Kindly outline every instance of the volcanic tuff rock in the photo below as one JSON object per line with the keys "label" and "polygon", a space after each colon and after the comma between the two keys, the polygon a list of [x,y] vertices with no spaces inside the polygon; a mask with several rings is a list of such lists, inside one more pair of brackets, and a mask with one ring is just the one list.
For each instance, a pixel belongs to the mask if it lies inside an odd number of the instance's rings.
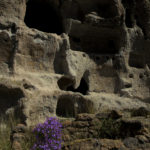
{"label": "volcanic tuff rock", "polygon": [[43,0],[1,0],[0,3],[0,113],[5,116],[13,114],[28,126],[33,126],[40,122],[44,121],[47,116],[56,116],[66,118],[74,118],[80,113],[97,113],[112,109],[121,110],[133,110],[141,107],[146,109],[150,108],[150,39],[150,0]]}

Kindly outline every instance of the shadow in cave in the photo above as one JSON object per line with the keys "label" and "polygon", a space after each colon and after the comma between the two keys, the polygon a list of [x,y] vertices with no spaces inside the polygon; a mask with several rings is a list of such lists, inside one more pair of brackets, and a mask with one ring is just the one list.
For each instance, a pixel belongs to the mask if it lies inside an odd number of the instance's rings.
{"label": "shadow in cave", "polygon": [[133,28],[134,24],[134,21],[132,17],[132,13],[130,9],[126,9],[126,13],[125,22],[127,27],[129,28]]}
{"label": "shadow in cave", "polygon": [[18,117],[22,115],[17,108],[18,104],[20,100],[20,99],[24,97],[24,94],[21,89],[17,88],[13,88],[13,89],[5,87],[6,86],[0,85],[0,115],[3,115],[1,116],[5,115],[6,111],[11,108],[15,108],[15,111],[18,111],[13,113],[16,113],[13,115],[17,115]]}
{"label": "shadow in cave", "polygon": [[35,28],[44,32],[46,32],[60,34],[63,32],[63,29],[61,17],[57,9],[49,2],[45,0],[29,0],[27,3],[26,13],[25,18],[24,20],[27,26],[31,28]]}
{"label": "shadow in cave", "polygon": [[135,7],[136,3],[135,0],[122,0],[122,3],[125,9],[125,23],[128,28],[133,28],[135,24]]}
{"label": "shadow in cave", "polygon": [[113,38],[108,39],[103,37],[103,39],[100,38],[100,37],[97,39],[91,38],[93,39],[86,37],[84,37],[80,39],[81,38],[76,38],[72,36],[73,37],[70,37],[71,48],[72,50],[81,51],[91,54],[93,53],[94,54],[106,55],[111,54],[109,55],[118,54],[119,52],[119,45],[120,41],[116,38],[112,39]]}
{"label": "shadow in cave", "polygon": [[64,95],[60,97],[59,97],[56,108],[56,112],[57,116],[63,117],[72,118],[76,117],[77,114],[84,113],[93,113],[95,112],[94,107],[94,105],[92,101],[91,100],[87,100],[87,99],[81,96],[69,95]]}
{"label": "shadow in cave", "polygon": [[90,53],[92,52],[88,53],[90,52],[87,53],[90,58],[91,59],[98,65],[102,65],[106,63],[110,60],[112,59],[113,62],[119,54],[120,52],[120,46],[121,44],[117,40],[115,41],[111,39],[109,39],[105,41],[104,40],[103,45],[104,43],[103,48],[101,48],[97,49],[97,51]]}
{"label": "shadow in cave", "polygon": [[144,68],[145,64],[144,66],[145,62],[143,56],[139,54],[137,54],[133,52],[131,52],[129,58],[129,66],[131,67],[140,68]]}
{"label": "shadow in cave", "polygon": [[73,89],[75,88],[72,86],[67,87],[67,91],[78,92],[84,94],[82,95],[86,95],[88,90],[89,89],[87,84],[84,78],[82,78],[79,86],[77,89]]}
{"label": "shadow in cave", "polygon": [[65,97],[63,99],[63,97],[59,99],[57,103],[57,105],[56,112],[57,116],[64,117],[68,117],[66,118],[70,117],[73,118],[71,117],[75,117],[74,103],[72,99]]}

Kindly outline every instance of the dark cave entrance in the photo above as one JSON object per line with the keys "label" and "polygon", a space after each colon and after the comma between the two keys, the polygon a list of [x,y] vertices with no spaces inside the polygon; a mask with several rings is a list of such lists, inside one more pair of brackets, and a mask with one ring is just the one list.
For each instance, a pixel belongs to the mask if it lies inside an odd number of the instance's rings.
{"label": "dark cave entrance", "polygon": [[78,88],[76,89],[75,90],[73,86],[69,86],[67,89],[67,91],[78,92],[84,94],[82,95],[86,95],[88,91],[89,90],[88,85],[84,78],[82,78],[80,82],[80,84]]}
{"label": "dark cave entrance", "polygon": [[135,13],[135,7],[136,3],[135,0],[122,0],[122,3],[125,9],[125,23],[128,28],[133,28],[135,24],[135,15],[134,17]]}
{"label": "dark cave entrance", "polygon": [[27,26],[31,28],[35,28],[44,32],[54,33],[59,34],[63,33],[63,29],[61,17],[58,10],[47,0],[29,0],[27,3],[26,13],[25,18],[24,20]]}
{"label": "dark cave entrance", "polygon": [[98,15],[102,17],[103,18],[108,18],[106,19],[111,18],[115,17],[115,14],[113,10],[111,5],[107,2],[105,4],[101,4],[97,6],[98,8]]}
{"label": "dark cave entrance", "polygon": [[126,9],[126,13],[125,20],[126,25],[128,28],[132,28],[134,23],[132,22],[134,22],[133,19],[134,21],[133,15],[130,9]]}
{"label": "dark cave entrance", "polygon": [[61,90],[66,90],[67,88],[68,87],[74,84],[74,80],[72,78],[65,76],[61,77],[57,82],[58,86]]}
{"label": "dark cave entrance", "polygon": [[144,68],[145,61],[144,56],[139,53],[140,54],[137,54],[133,52],[130,53],[129,62],[129,66],[137,68]]}
{"label": "dark cave entrance", "polygon": [[94,105],[92,101],[91,100],[87,100],[87,99],[81,96],[69,95],[64,95],[60,97],[59,98],[57,102],[56,111],[57,116],[69,118],[73,118],[76,117],[77,114],[84,113],[94,113],[95,111]]}
{"label": "dark cave entrance", "polygon": [[84,95],[86,95],[89,89],[88,85],[85,79],[82,77],[82,79],[81,79],[79,87],[75,89],[74,86],[74,80],[68,77],[64,76],[65,77],[60,78],[57,83],[60,89],[63,90],[67,91],[78,92]]}
{"label": "dark cave entrance", "polygon": [[[79,51],[83,51],[87,53],[104,54],[118,54],[120,49],[120,42],[122,42],[120,38],[116,36],[117,37],[112,37],[112,36],[110,33],[112,32],[108,31],[110,35],[111,36],[107,36],[107,33],[104,33],[102,30],[102,34],[100,35],[100,34],[99,33],[97,37],[96,33],[93,37],[93,35],[87,36],[89,35],[86,35],[82,37],[77,37],[79,38],[70,35],[70,41],[71,49],[74,50]],[[92,28],[93,32],[96,32],[93,30]],[[114,34],[116,34],[115,32]],[[121,34],[120,32],[119,34]],[[102,37],[101,35],[102,35],[103,35]]]}
{"label": "dark cave entrance", "polygon": [[107,43],[108,47],[105,51],[105,49],[102,51],[100,52],[103,54],[117,54],[118,52],[118,48],[117,50],[116,45],[114,41],[112,40],[108,40],[108,45]]}
{"label": "dark cave entrance", "polygon": [[[10,89],[6,87],[1,85],[0,88],[0,115],[5,115],[6,111],[11,108],[15,108],[17,112],[15,113],[18,113],[17,107],[20,99],[24,97],[24,95],[22,91],[20,90],[22,89],[17,88],[11,89],[10,87]],[[22,114],[16,114],[17,116]]]}
{"label": "dark cave entrance", "polygon": [[59,98],[59,99],[57,103],[57,105],[56,112],[57,116],[64,117],[68,117],[66,118],[72,117],[70,118],[75,117],[75,114],[74,103],[72,99],[67,97],[63,97]]}

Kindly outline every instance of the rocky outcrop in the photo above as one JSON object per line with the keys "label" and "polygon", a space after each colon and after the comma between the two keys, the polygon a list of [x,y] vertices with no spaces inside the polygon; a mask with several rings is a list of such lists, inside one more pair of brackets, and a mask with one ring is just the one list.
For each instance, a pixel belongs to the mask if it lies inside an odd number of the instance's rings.
{"label": "rocky outcrop", "polygon": [[[96,149],[97,150],[107,150],[116,149],[120,150],[123,149],[128,150],[132,149],[135,150],[139,149],[146,150],[150,148],[150,118],[149,113],[146,115],[141,117],[140,114],[135,117],[132,116],[132,110],[131,112],[127,111],[121,112],[122,111],[111,110],[113,111],[108,111],[94,115],[95,114],[88,114],[86,113],[82,114],[78,114],[75,119],[76,120],[68,119],[62,119],[61,122],[63,126],[62,133],[62,141],[63,139],[62,148],[64,150],[72,150],[79,149],[83,150],[85,149],[92,150]],[[20,150],[19,145],[21,146],[22,141],[27,141],[31,140],[31,137],[29,137],[29,133],[27,128],[24,125],[20,124],[13,129],[11,136],[12,141],[14,150],[18,148]],[[138,108],[137,110],[133,110],[138,112],[139,110]],[[142,107],[139,109],[143,109]]]}
{"label": "rocky outcrop", "polygon": [[[114,109],[119,110],[136,110],[141,107],[144,115],[150,107],[150,63],[149,58],[150,50],[149,46],[150,42],[149,24],[150,14],[149,0],[91,0],[32,0],[16,0],[12,1],[6,0],[1,0],[0,3],[0,113],[5,116],[14,115],[29,127],[34,126],[38,123],[44,121],[46,117],[55,116],[62,118],[74,118],[80,113],[91,113],[95,114]],[[135,117],[139,111],[132,113]]]}
{"label": "rocky outcrop", "polygon": [[[120,150],[121,149],[126,149],[124,150],[132,149],[136,150],[137,149],[143,149],[145,150],[150,148],[150,138],[148,129],[147,129],[150,124],[148,123],[149,118],[142,117],[140,122],[139,118],[128,116],[128,118],[126,113],[127,113],[131,114],[129,112],[123,113],[120,117],[121,112],[117,112],[115,110],[107,112],[103,113],[100,113],[95,116],[94,115],[82,114],[78,115],[74,121],[63,121],[63,127],[64,125],[63,134],[63,139],[64,143],[62,147],[62,149],[66,150],[85,149],[93,150],[94,149],[101,150],[105,149],[107,150],[116,149]],[[116,118],[117,115],[117,120]]]}

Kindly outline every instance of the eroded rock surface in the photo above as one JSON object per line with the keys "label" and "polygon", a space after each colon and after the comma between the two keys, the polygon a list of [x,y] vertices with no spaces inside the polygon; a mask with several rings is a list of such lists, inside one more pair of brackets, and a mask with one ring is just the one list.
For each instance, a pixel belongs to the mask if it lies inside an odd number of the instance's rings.
{"label": "eroded rock surface", "polygon": [[[16,115],[16,112],[21,112],[16,116],[21,118],[21,123],[25,123],[29,127],[34,126],[38,123],[44,121],[46,117],[55,116],[62,118],[74,118],[80,113],[90,113],[97,114],[106,110],[126,110],[133,111],[142,107],[142,112],[147,114],[150,107],[150,38],[150,0],[44,0],[16,0],[12,1],[8,0],[1,0],[0,3],[0,113],[5,116],[12,115]],[[133,116],[140,114],[139,111],[133,113]]]}

